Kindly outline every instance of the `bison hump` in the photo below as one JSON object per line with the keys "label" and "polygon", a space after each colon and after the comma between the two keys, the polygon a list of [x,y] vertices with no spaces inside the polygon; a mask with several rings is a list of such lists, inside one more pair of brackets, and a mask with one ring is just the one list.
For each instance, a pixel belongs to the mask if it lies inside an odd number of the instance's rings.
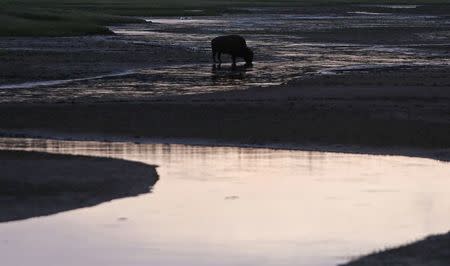
{"label": "bison hump", "polygon": [[211,42],[212,45],[229,45],[245,47],[247,46],[246,43],[245,39],[242,36],[238,35],[228,35],[224,36],[221,36],[214,38]]}

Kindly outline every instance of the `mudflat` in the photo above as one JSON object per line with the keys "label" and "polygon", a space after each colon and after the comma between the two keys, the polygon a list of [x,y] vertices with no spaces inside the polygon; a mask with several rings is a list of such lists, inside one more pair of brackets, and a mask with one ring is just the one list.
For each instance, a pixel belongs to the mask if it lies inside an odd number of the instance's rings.
{"label": "mudflat", "polygon": [[118,198],[137,195],[150,192],[158,177],[155,166],[115,159],[81,156],[59,155],[35,152],[13,151],[0,151],[0,204],[2,211],[0,215],[0,222],[11,221],[52,214],[78,208],[92,206]]}
{"label": "mudflat", "polygon": [[385,251],[378,252],[358,259],[342,266],[378,266],[397,265],[420,266],[426,266],[430,265],[437,266],[441,266],[450,265],[450,233],[445,234],[430,236],[422,240],[415,243],[406,245]]}
{"label": "mudflat", "polygon": [[0,85],[33,82],[70,79],[89,78],[105,75],[116,74],[144,67],[190,62],[194,60],[199,61],[205,61],[206,55],[174,47],[162,46],[146,42],[141,42],[122,36],[84,36],[82,37],[61,37],[57,38],[41,37],[32,38],[28,37],[6,37],[0,38]]}
{"label": "mudflat", "polygon": [[[136,69],[139,73],[110,79],[103,78],[90,82],[80,81],[64,85],[20,87],[0,90],[0,128],[5,136],[33,132],[91,134],[132,138],[201,138],[210,140],[257,144],[271,143],[341,145],[360,147],[432,149],[436,159],[448,157],[450,145],[450,83],[449,72],[447,7],[442,5],[422,5],[400,8],[387,5],[355,5],[349,4],[326,7],[322,5],[303,8],[268,8],[244,10],[225,16],[205,17],[197,19],[150,18],[153,23],[125,25],[110,27],[117,35],[63,38],[1,38],[0,43],[0,54],[9,64],[1,64],[3,84],[89,77]],[[243,32],[255,52],[254,68],[231,71],[226,62],[221,70],[214,69],[210,63],[209,44],[210,38],[222,32],[224,28]],[[273,31],[274,17],[278,19],[279,30]]]}
{"label": "mudflat", "polygon": [[352,145],[360,147],[413,148],[434,149],[434,158],[448,158],[450,143],[450,95],[448,75],[442,74],[449,69],[443,68],[436,69],[425,67],[407,69],[393,69],[383,72],[376,71],[358,72],[296,80],[281,86],[235,91],[172,97],[154,97],[139,101],[116,102],[104,97],[104,102],[23,104],[5,104],[0,107],[0,123],[4,135],[15,135],[28,132],[39,132],[73,134],[93,134],[107,136],[119,136],[137,139],[144,138],[201,138],[219,141],[230,141],[242,143],[259,144],[289,143],[294,144]]}

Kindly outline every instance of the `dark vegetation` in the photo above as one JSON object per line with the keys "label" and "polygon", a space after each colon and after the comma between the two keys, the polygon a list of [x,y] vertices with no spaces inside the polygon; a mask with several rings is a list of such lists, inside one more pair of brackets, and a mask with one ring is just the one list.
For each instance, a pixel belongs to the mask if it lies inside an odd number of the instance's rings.
{"label": "dark vegetation", "polygon": [[228,12],[236,12],[235,8],[241,7],[288,6],[302,6],[306,5],[329,6],[344,4],[413,4],[417,3],[438,4],[446,4],[449,0],[397,0],[393,1],[383,0],[334,0],[328,1],[322,0],[318,1],[308,0],[286,0],[282,1],[272,0],[233,0],[229,1],[221,0],[131,0],[49,0],[0,0],[0,36],[69,36],[99,34],[113,34],[106,26],[124,23],[145,23],[138,17],[149,16],[187,16],[210,15]]}

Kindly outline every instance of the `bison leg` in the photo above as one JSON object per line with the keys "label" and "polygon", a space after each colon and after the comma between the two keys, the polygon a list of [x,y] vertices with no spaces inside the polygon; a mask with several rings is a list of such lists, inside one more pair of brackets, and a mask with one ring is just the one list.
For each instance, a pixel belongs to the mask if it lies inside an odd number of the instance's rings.
{"label": "bison leg", "polygon": [[214,49],[212,52],[213,62],[216,63],[216,52]]}
{"label": "bison leg", "polygon": [[221,58],[221,52],[218,52],[218,56],[217,56],[219,64],[221,64],[222,63]]}
{"label": "bison leg", "polygon": [[236,56],[232,55],[232,67],[235,68],[236,66]]}

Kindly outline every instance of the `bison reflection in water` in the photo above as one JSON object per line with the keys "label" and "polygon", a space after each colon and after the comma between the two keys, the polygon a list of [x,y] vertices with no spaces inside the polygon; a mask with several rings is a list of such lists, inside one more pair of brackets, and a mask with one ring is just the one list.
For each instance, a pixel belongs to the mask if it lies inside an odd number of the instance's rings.
{"label": "bison reflection in water", "polygon": [[247,45],[245,40],[242,36],[236,35],[229,35],[225,36],[221,36],[214,38],[211,42],[212,54],[214,63],[216,63],[216,54],[220,68],[221,60],[221,54],[223,53],[228,54],[232,56],[232,69],[236,68],[236,58],[239,57],[244,59],[246,63],[245,66],[249,67],[252,66],[253,57],[253,53],[251,49]]}

